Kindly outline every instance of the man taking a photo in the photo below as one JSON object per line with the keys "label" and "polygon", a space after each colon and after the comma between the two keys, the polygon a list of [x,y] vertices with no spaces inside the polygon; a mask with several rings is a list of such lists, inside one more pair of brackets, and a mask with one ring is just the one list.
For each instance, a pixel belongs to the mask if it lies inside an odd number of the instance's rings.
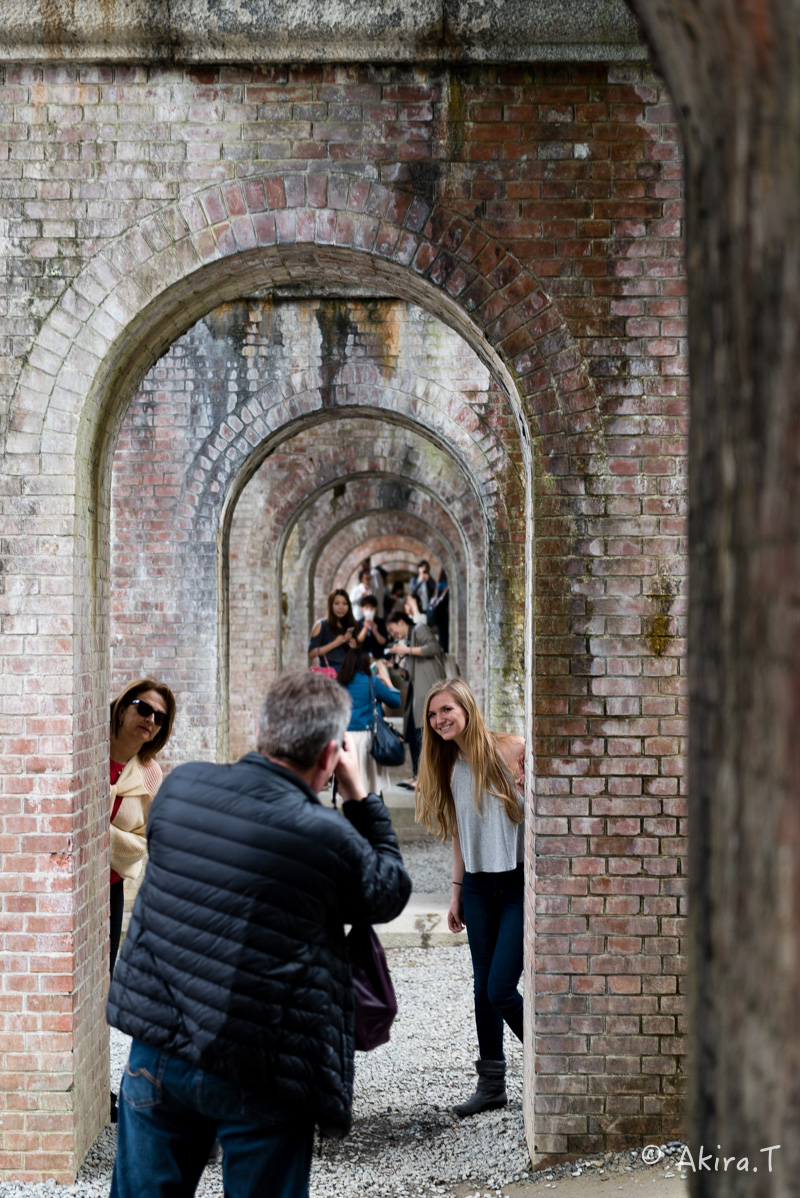
{"label": "man taking a photo", "polygon": [[[229,1198],[307,1198],[314,1126],[337,1138],[350,1130],[353,1083],[353,993],[343,925],[393,920],[405,906],[411,889],[388,813],[378,795],[365,795],[356,756],[345,739],[351,699],[337,681],[305,671],[282,676],[269,688],[261,714],[257,750],[231,766],[192,762],[169,774],[153,802],[148,823],[148,864],[108,998],[108,1022],[134,1037],[119,1097],[118,1145],[110,1198],[163,1198],[193,1194],[216,1136],[222,1145],[224,1188]],[[319,804],[318,793],[334,772],[343,802],[342,815]]]}

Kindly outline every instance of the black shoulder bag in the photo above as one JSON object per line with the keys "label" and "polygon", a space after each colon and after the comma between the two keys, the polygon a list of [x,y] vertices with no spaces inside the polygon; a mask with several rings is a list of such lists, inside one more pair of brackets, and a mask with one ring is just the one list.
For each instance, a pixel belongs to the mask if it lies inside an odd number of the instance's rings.
{"label": "black shoulder bag", "polygon": [[403,764],[405,760],[405,746],[402,738],[386,721],[380,713],[376,700],[372,675],[368,675],[373,717],[372,740],[370,748],[370,754],[380,766],[398,766]]}

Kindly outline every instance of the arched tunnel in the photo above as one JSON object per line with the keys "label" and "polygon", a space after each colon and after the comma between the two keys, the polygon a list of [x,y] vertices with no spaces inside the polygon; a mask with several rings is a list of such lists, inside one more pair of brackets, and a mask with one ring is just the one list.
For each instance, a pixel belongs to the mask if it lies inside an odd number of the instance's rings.
{"label": "arched tunnel", "polygon": [[121,681],[139,669],[172,677],[185,697],[171,751],[174,760],[214,755],[234,759],[252,747],[256,714],[265,688],[277,673],[305,667],[307,639],[332,587],[353,585],[358,562],[369,555],[375,564],[411,575],[418,558],[427,558],[451,580],[453,652],[491,721],[510,731],[524,727],[524,612],[510,603],[526,563],[506,551],[508,529],[525,530],[525,482],[516,427],[503,388],[463,337],[410,301],[363,295],[273,293],[226,303],[206,315],[174,343],[146,375],[128,410],[113,461],[112,681]]}

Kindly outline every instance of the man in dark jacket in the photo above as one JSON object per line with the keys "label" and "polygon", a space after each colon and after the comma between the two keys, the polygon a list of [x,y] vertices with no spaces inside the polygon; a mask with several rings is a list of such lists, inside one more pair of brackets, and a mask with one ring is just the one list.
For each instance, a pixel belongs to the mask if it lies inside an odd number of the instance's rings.
{"label": "man in dark jacket", "polygon": [[[216,1135],[222,1144],[225,1193],[232,1198],[303,1198],[307,1195],[314,1125],[337,1137],[350,1130],[353,1084],[353,994],[343,924],[388,922],[403,910],[411,889],[386,808],[376,794],[365,795],[356,755],[345,739],[351,699],[337,681],[308,672],[282,676],[266,693],[257,749],[232,766],[195,763],[178,767],[164,781],[152,805],[147,832],[149,861],[109,994],[107,1020],[134,1038],[120,1091],[117,1153],[111,1198],[154,1198],[193,1194]],[[335,771],[343,803],[342,814],[322,806],[316,795]]]}

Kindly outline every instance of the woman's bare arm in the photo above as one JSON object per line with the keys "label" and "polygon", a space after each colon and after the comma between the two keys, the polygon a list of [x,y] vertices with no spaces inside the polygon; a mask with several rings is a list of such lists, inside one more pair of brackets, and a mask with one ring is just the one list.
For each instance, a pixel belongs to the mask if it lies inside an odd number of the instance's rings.
{"label": "woman's bare arm", "polygon": [[451,900],[447,915],[448,929],[455,934],[464,930],[462,888],[465,866],[457,830],[453,835],[452,846],[452,855],[453,879],[451,887]]}
{"label": "woman's bare arm", "polygon": [[[324,656],[350,639],[351,630],[347,630],[347,632],[335,638],[329,644],[313,647],[308,650],[308,659],[311,663],[315,658]],[[311,630],[311,638],[319,634],[322,622],[318,621]]]}

